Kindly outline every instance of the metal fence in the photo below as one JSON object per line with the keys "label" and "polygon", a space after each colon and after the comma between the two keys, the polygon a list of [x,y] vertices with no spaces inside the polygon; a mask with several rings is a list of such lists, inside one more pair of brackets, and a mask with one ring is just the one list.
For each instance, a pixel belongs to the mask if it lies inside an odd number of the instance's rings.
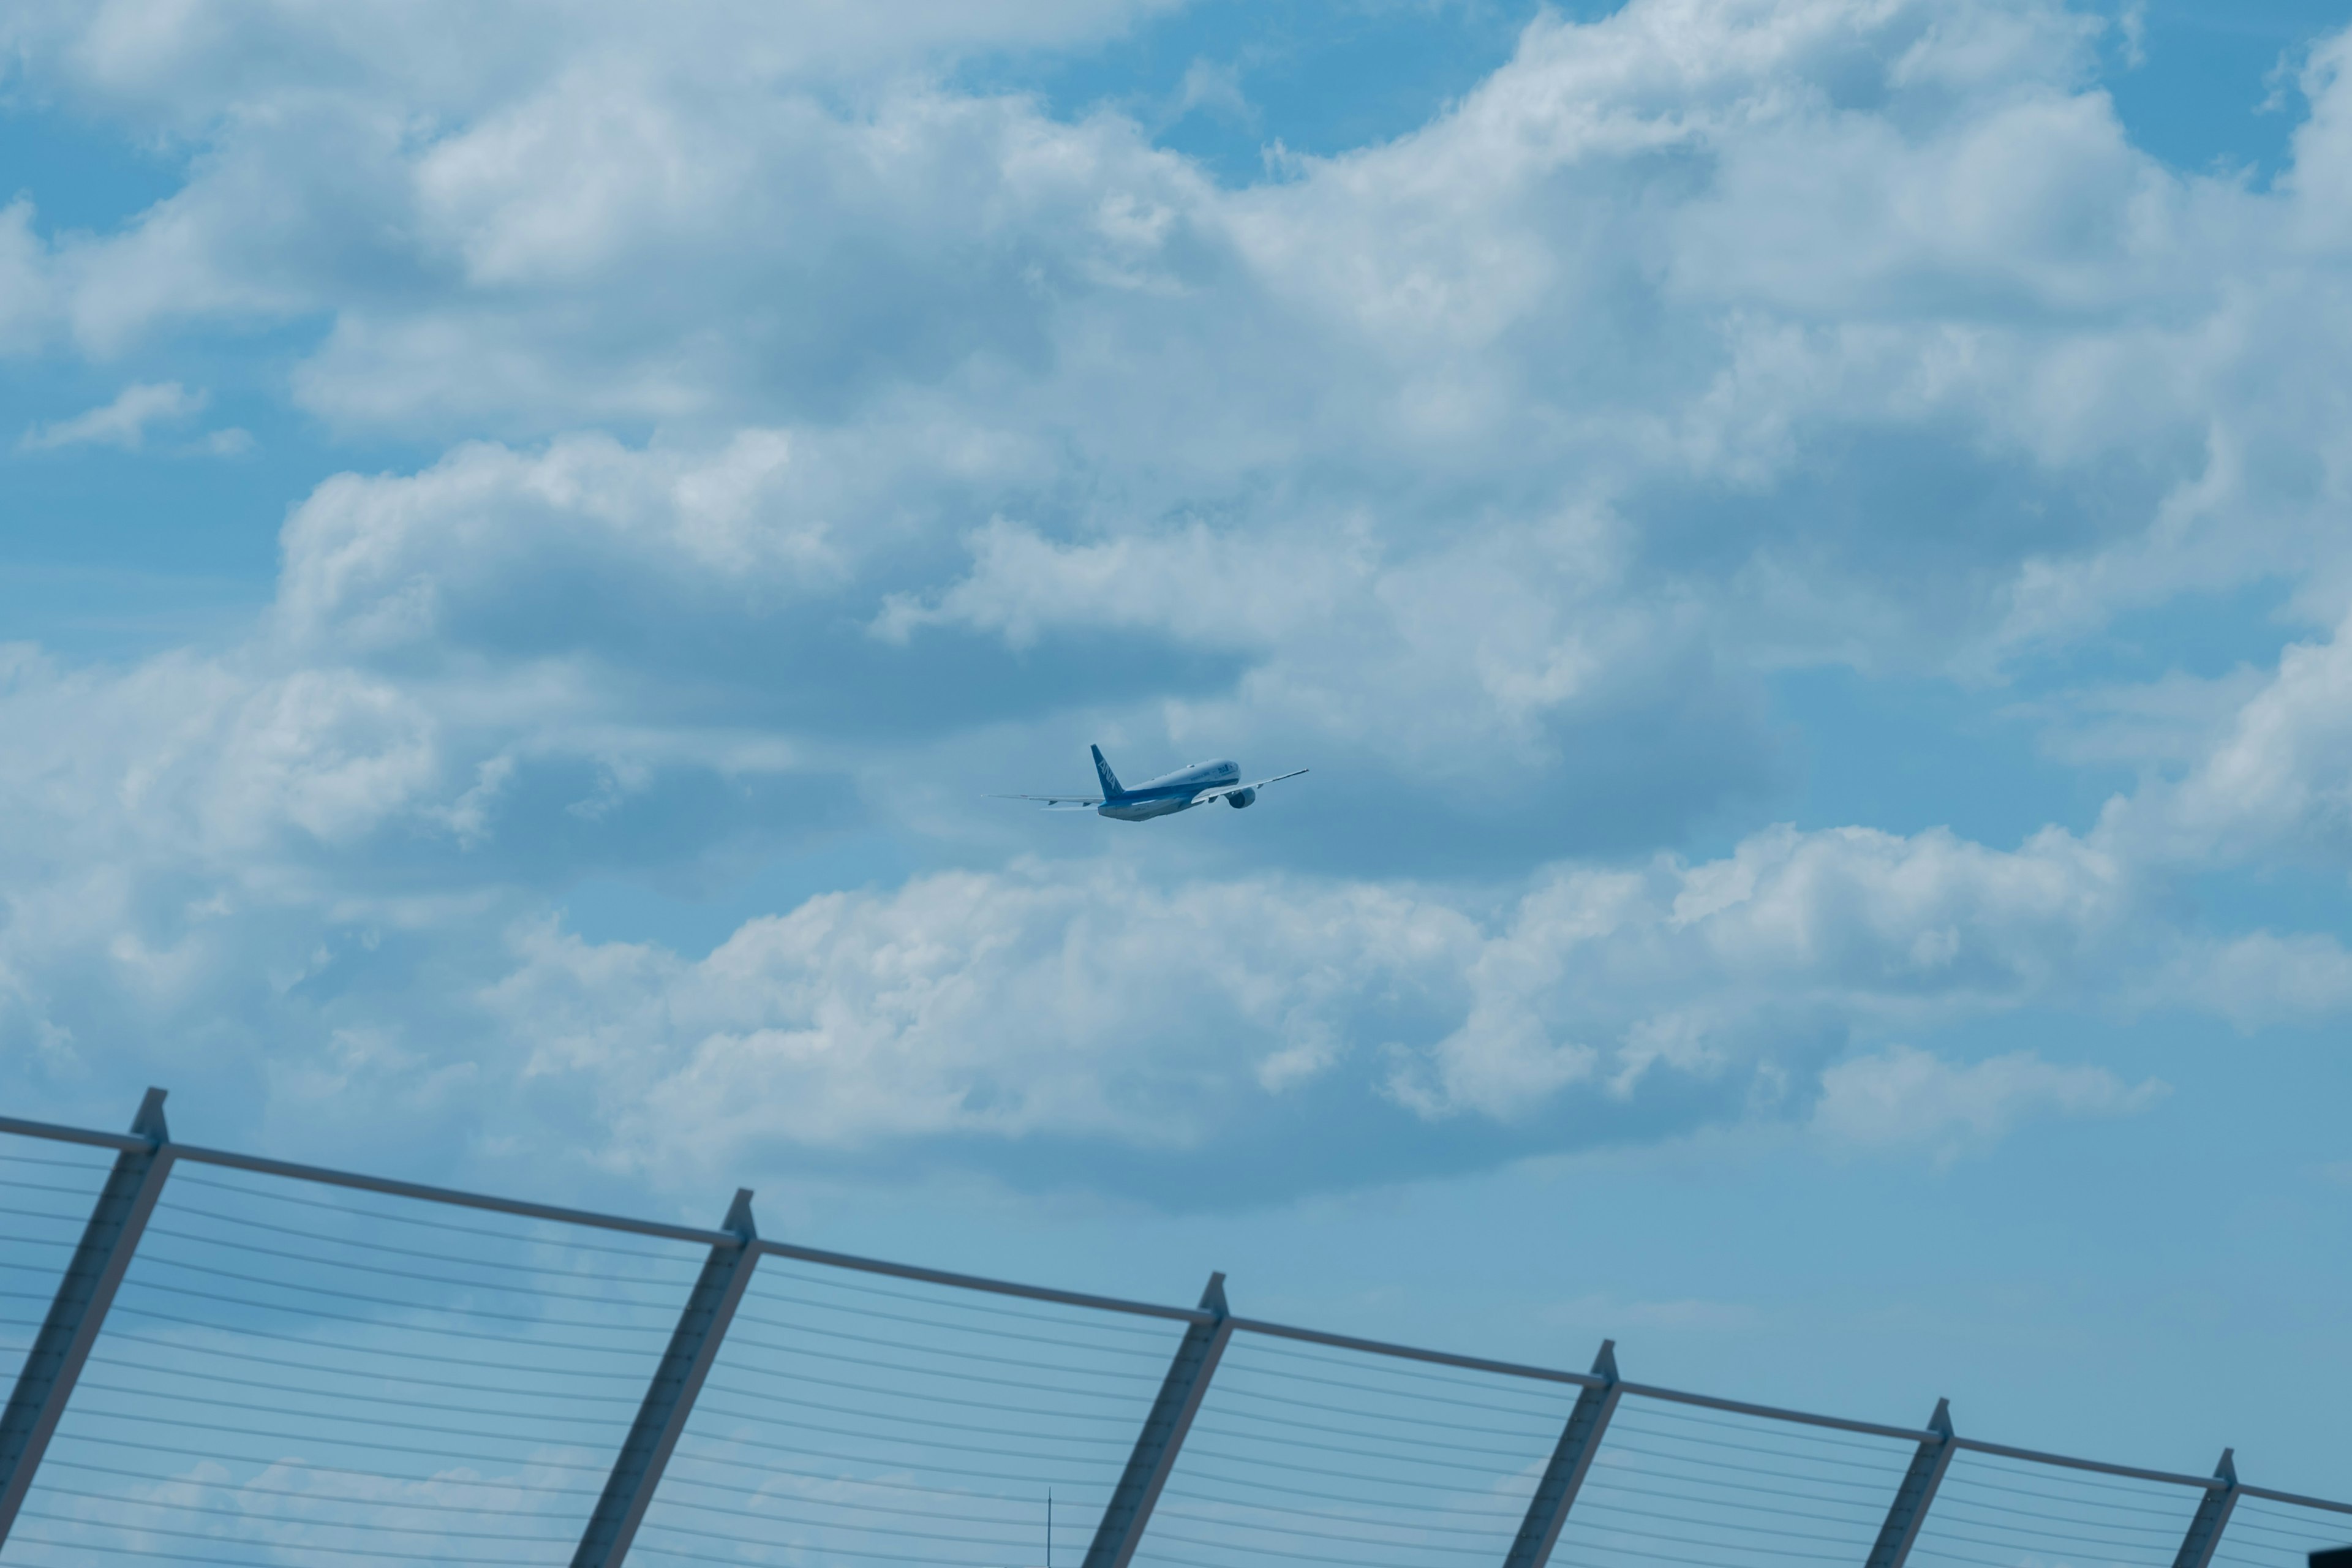
{"label": "metal fence", "polygon": [[1402,1347],[1233,1315],[1216,1276],[1195,1309],[1125,1301],[833,1254],[756,1237],[747,1192],[711,1231],[387,1181],[172,1142],[152,1089],[127,1137],[0,1118],[0,1365],[22,1360],[0,1427],[0,1563],[361,1564],[931,1564],[942,1568],[1471,1568],[1478,1564],[1711,1568],[2126,1565],[2130,1568],[2300,1568],[2305,1552],[2352,1538],[2352,1506],[2240,1482],[2227,1452],[2210,1479],[2045,1454],[1955,1435],[1941,1403],[1924,1428],[1792,1412],[1622,1380],[1608,1343],[1588,1373]]}

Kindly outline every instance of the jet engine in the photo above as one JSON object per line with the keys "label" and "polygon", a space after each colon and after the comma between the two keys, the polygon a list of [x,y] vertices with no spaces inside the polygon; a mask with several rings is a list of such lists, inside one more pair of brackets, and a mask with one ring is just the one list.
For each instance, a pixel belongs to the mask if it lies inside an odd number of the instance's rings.
{"label": "jet engine", "polygon": [[1236,809],[1244,808],[1252,805],[1257,796],[1257,790],[1254,788],[1246,788],[1231,793],[1224,797],[1228,805]]}

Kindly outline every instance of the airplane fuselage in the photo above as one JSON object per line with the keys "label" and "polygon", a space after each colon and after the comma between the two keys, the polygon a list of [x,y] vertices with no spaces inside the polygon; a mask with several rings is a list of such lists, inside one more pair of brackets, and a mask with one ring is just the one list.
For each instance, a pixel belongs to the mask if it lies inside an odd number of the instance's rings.
{"label": "airplane fuselage", "polygon": [[1229,759],[1192,764],[1108,797],[1096,808],[1101,816],[1140,822],[1191,808],[1199,791],[1233,784],[1240,778],[1238,764]]}

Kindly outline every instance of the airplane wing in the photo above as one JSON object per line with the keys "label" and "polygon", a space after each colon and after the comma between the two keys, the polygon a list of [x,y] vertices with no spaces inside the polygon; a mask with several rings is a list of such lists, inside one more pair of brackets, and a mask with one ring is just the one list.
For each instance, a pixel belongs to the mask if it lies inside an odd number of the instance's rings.
{"label": "airplane wing", "polygon": [[1041,802],[1045,810],[1078,810],[1090,809],[1101,804],[1106,797],[1045,796],[1027,795],[996,795],[989,797]]}
{"label": "airplane wing", "polygon": [[1219,786],[1202,791],[1192,797],[1191,804],[1195,805],[1204,804],[1245,790],[1254,790],[1273,783],[1305,774],[1310,769],[1299,769],[1293,772],[1250,783]]}

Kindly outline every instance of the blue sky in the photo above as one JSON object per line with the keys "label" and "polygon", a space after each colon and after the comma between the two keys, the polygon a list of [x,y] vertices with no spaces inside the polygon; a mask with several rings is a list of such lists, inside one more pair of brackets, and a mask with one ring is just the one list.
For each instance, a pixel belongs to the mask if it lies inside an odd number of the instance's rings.
{"label": "blue sky", "polygon": [[[2342,1492],[2347,1257],[2352,607],[2352,17],[2343,5],[1644,0],[1629,5],[942,0],[877,21],[856,6],[572,7],[20,5],[0,23],[0,1100],[29,1115],[114,1125],[159,1081],[186,1138],[702,1219],[754,1184],[771,1233],[1172,1300],[1223,1267],[1244,1310],[1580,1365],[1612,1333],[1631,1375],[1913,1421],[1946,1393],[1964,1430],[2198,1470],[2227,1442],[2269,1484]],[[1083,786],[1090,740],[1137,777],[1202,755],[1315,772],[1263,802],[1140,826],[1029,813],[985,793]]]}

